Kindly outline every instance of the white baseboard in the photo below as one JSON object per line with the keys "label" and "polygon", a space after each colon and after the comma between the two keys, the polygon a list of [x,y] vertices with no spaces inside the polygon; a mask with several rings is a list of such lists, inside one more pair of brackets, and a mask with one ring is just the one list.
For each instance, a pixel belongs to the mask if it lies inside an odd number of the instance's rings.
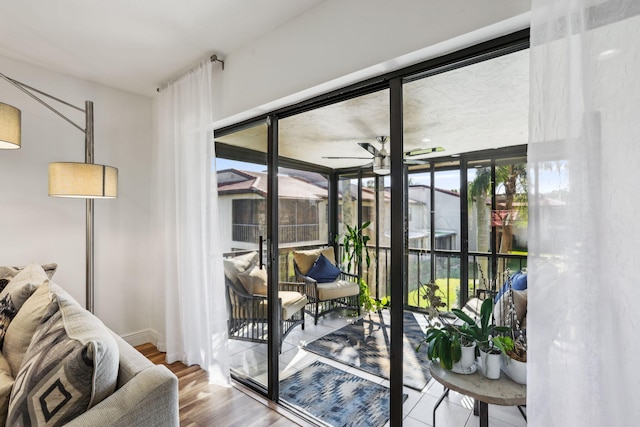
{"label": "white baseboard", "polygon": [[147,343],[151,343],[157,346],[158,344],[158,334],[156,330],[149,329],[139,331],[122,335],[121,337],[128,343],[133,346],[135,346]]}

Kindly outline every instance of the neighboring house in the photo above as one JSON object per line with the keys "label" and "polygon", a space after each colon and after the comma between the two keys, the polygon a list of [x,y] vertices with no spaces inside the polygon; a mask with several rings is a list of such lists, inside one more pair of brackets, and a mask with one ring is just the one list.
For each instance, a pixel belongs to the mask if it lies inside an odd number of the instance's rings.
{"label": "neighboring house", "polygon": [[[266,237],[266,212],[267,172],[254,172],[235,169],[226,169],[217,172],[219,203],[219,210],[221,229],[218,237],[224,242],[223,247],[225,252],[257,248],[260,236]],[[327,211],[328,192],[326,179],[321,174],[287,170],[279,176],[279,231],[281,248],[322,244],[326,244],[328,232]],[[460,223],[459,194],[451,191],[436,189],[436,249],[459,249]],[[409,246],[413,248],[428,249],[430,245],[430,225],[429,186],[415,185],[409,188]],[[357,208],[357,186],[349,182],[347,186],[342,186],[339,195],[339,230],[344,230],[344,223],[355,225]],[[362,188],[362,220],[372,222],[365,232],[371,239],[370,244],[375,245],[376,216],[375,211],[375,189]],[[379,212],[382,227],[380,231],[380,246],[389,247],[390,213],[390,194],[388,190],[383,190],[384,201]]]}
{"label": "neighboring house", "polygon": [[[258,245],[260,236],[266,237],[266,213],[267,173],[226,169],[218,172],[219,217],[221,226],[219,236],[223,243],[223,251],[228,252],[236,250],[255,249]],[[327,190],[298,178],[279,174],[278,186],[279,198],[279,247],[315,245],[326,243],[327,229]]]}

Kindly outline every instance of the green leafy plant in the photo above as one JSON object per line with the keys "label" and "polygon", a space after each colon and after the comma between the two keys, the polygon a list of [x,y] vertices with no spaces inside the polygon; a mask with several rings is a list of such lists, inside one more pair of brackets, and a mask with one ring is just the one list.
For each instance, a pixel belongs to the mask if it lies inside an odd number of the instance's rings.
{"label": "green leafy plant", "polygon": [[493,299],[489,298],[483,301],[480,311],[480,324],[478,325],[474,319],[459,309],[452,309],[452,313],[465,323],[459,328],[460,332],[468,338],[477,342],[479,348],[485,351],[494,352],[500,351],[505,352],[513,348],[513,339],[509,336],[503,336],[498,334],[510,333],[510,328],[501,326],[495,326],[492,321],[493,303]]}
{"label": "green leafy plant", "polygon": [[370,225],[370,221],[368,221],[363,223],[360,227],[345,225],[347,232],[342,235],[342,242],[344,249],[342,261],[344,264],[346,261],[347,271],[357,272],[363,260],[363,258],[369,268],[371,260],[368,249],[367,244],[370,239],[370,237],[363,234],[363,231]]}
{"label": "green leafy plant", "polygon": [[446,307],[446,303],[442,302],[441,292],[437,284],[433,281],[422,286],[424,293],[423,298],[428,301],[426,307],[428,314],[429,326],[426,331],[425,336],[421,343],[417,346],[416,351],[419,351],[423,344],[427,344],[427,356],[429,360],[437,360],[442,367],[446,369],[452,369],[454,364],[460,361],[462,354],[462,346],[470,345],[473,341],[460,330],[459,327],[450,322],[447,318],[441,315],[440,309]]}
{"label": "green leafy plant", "polygon": [[[367,267],[370,267],[371,259],[367,245],[370,237],[362,233],[370,224],[370,220],[363,223],[360,227],[345,225],[347,232],[342,235],[342,242],[344,249],[342,261],[346,266],[346,270],[358,274],[360,265],[364,261]],[[384,302],[375,299],[371,297],[368,285],[362,278],[359,282],[360,290],[360,304],[368,311],[375,309],[379,310],[384,306]]]}

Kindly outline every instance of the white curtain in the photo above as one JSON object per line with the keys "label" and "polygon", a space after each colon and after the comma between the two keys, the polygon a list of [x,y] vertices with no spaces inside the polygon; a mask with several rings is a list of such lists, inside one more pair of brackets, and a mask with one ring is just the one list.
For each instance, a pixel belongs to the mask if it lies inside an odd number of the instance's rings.
{"label": "white curtain", "polygon": [[155,229],[158,240],[157,251],[161,278],[158,285],[164,292],[164,331],[159,331],[159,347],[165,347],[167,362],[181,361],[188,365],[196,364],[208,371],[211,382],[227,384],[229,377],[226,325],[226,309],[221,248],[217,246],[214,234],[218,224],[218,214],[216,174],[212,173],[212,164],[215,157],[212,134],[210,128],[213,117],[212,110],[211,61],[205,60],[197,67],[162,90],[155,100],[154,119],[156,129],[155,178]]}
{"label": "white curtain", "polygon": [[631,426],[640,424],[640,371],[638,367],[640,306],[640,282],[638,276],[640,233],[640,199],[638,195],[640,142],[640,2],[628,0],[533,0],[531,30],[531,95],[529,162],[530,203],[529,234],[528,376],[527,412],[531,426]]}

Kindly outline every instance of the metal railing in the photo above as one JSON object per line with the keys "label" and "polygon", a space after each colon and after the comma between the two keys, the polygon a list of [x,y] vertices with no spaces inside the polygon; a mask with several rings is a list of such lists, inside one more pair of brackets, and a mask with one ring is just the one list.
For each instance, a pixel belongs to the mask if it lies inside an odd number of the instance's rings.
{"label": "metal railing", "polygon": [[[311,242],[319,240],[319,224],[299,224],[295,225],[279,225],[279,243]],[[266,236],[266,226],[254,224],[240,224],[234,223],[232,226],[232,240],[239,242],[257,243],[260,236]]]}

